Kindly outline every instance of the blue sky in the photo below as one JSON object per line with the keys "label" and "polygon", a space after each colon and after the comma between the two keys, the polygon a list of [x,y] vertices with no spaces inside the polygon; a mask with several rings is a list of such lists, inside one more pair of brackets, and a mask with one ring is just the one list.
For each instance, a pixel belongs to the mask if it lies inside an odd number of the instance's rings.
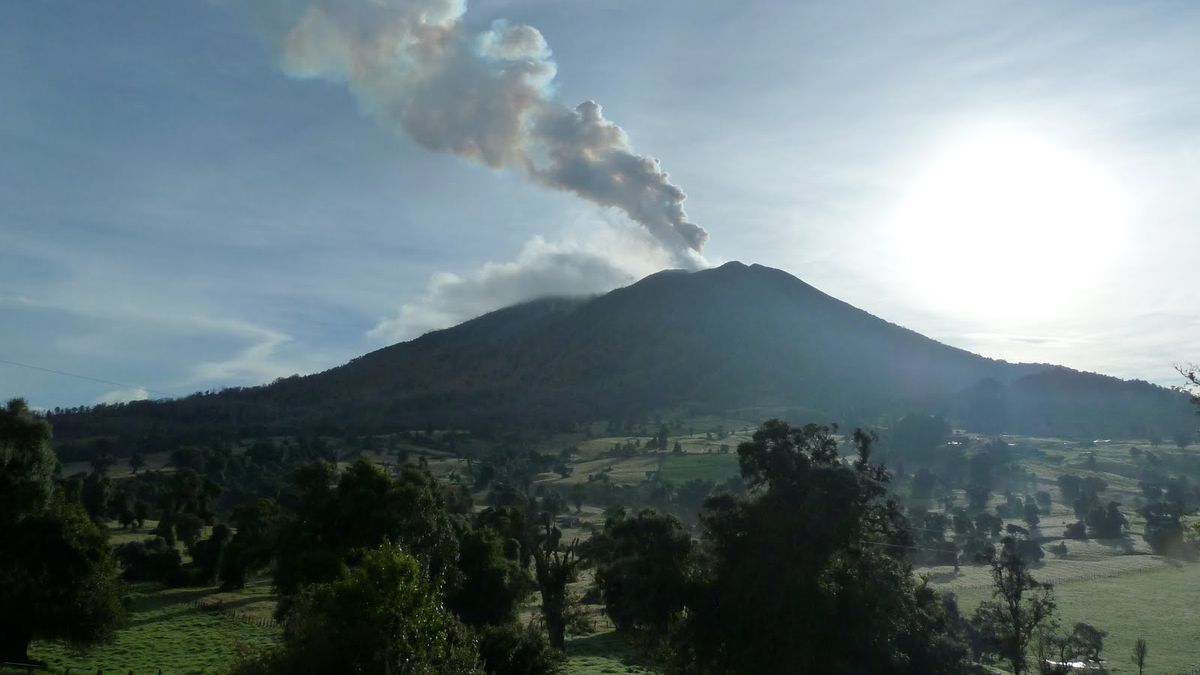
{"label": "blue sky", "polygon": [[[1193,3],[747,3],[496,0],[470,3],[460,27],[465,34],[487,32],[497,19],[538,28],[558,69],[543,95],[566,110],[591,99],[687,193],[686,217],[709,232],[705,261],[743,260],[783,268],[841,299],[941,340],[994,357],[1044,362],[1173,384],[1172,363],[1200,358],[1200,285],[1194,255],[1200,239],[1200,95],[1200,7]],[[367,351],[535,295],[600,291],[679,261],[624,214],[511,171],[430,150],[368,109],[361,92],[334,78],[298,72],[236,3],[9,2],[0,11],[0,358],[110,381],[93,382],[0,363],[0,395],[51,407],[253,384],[331,367]],[[953,192],[973,195],[953,210],[939,196]],[[306,3],[282,2],[291,21]],[[996,214],[1036,224],[1009,228]],[[953,248],[932,238],[953,230]]]}

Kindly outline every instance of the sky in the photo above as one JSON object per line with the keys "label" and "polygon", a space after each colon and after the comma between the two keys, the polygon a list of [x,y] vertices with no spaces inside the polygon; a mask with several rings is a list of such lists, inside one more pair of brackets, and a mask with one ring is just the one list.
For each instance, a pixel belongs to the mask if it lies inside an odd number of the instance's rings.
{"label": "sky", "polygon": [[264,383],[285,375],[322,371],[369,351],[532,297],[603,292],[669,266],[697,269],[735,259],[782,268],[843,301],[947,343],[1000,359],[1049,363],[1174,385],[1176,363],[1200,360],[1200,74],[1200,5],[1192,2],[712,2],[708,0],[388,0],[384,2],[66,2],[0,2],[0,397],[24,396],[36,407],[87,405]]}

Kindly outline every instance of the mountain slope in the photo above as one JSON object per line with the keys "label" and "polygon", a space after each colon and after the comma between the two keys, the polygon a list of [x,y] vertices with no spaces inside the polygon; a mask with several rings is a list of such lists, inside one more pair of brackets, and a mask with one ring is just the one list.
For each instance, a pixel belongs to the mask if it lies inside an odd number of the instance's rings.
{"label": "mountain slope", "polygon": [[269,385],[157,403],[135,403],[52,419],[60,435],[117,431],[108,421],[138,419],[160,431],[239,429],[241,433],[316,431],[362,433],[427,426],[550,425],[587,420],[620,419],[683,406],[697,412],[752,408],[796,418],[863,420],[915,410],[941,411],[978,430],[1064,435],[1144,436],[1152,432],[1166,435],[1192,419],[1183,397],[1163,388],[1045,365],[1009,364],[950,347],[880,319],[825,294],[783,271],[731,263],[701,272],[666,271],[598,297],[539,300],[499,310],[460,325],[367,354],[344,365],[316,375],[288,378]]}

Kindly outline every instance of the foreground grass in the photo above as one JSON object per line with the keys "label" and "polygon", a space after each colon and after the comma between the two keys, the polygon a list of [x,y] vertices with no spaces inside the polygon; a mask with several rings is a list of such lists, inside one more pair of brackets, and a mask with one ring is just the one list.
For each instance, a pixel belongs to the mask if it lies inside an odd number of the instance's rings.
{"label": "foreground grass", "polygon": [[566,659],[562,671],[563,675],[594,675],[618,673],[643,673],[648,674],[660,672],[643,658],[619,635],[614,630],[590,635],[568,638],[566,645]]}
{"label": "foreground grass", "polygon": [[129,614],[125,626],[118,631],[113,642],[78,652],[59,642],[34,642],[29,653],[33,659],[44,662],[50,672],[61,673],[70,668],[72,673],[110,672],[157,673],[226,673],[236,660],[239,647],[262,647],[274,643],[280,635],[277,629],[260,627],[249,622],[225,617],[218,613],[195,609],[190,602],[209,595],[204,591],[161,594],[146,586],[138,586],[130,596]]}
{"label": "foreground grass", "polygon": [[[1057,583],[1054,588],[1059,614],[1065,628],[1077,622],[1086,622],[1109,632],[1102,655],[1107,660],[1110,672],[1117,674],[1138,672],[1128,659],[1132,648],[1139,636],[1145,638],[1149,646],[1146,675],[1172,674],[1186,672],[1200,665],[1200,566],[1195,563],[1136,572],[1115,577]],[[960,608],[968,615],[982,601],[990,597],[987,590],[972,589],[958,592]]]}

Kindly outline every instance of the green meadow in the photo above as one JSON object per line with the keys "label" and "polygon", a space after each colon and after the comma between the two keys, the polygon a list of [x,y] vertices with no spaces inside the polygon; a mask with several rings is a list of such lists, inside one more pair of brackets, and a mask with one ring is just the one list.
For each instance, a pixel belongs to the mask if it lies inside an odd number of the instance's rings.
{"label": "green meadow", "polygon": [[136,673],[207,674],[226,673],[237,660],[239,651],[268,646],[279,638],[279,628],[261,626],[252,620],[258,613],[251,611],[242,612],[242,607],[262,602],[262,593],[253,589],[236,597],[226,594],[225,606],[248,618],[244,619],[196,608],[193,601],[213,602],[217,596],[209,590],[162,593],[143,585],[133,588],[130,595],[126,623],[116,634],[113,642],[78,651],[60,642],[36,642],[31,646],[30,657],[45,663],[48,671],[54,673]]}

